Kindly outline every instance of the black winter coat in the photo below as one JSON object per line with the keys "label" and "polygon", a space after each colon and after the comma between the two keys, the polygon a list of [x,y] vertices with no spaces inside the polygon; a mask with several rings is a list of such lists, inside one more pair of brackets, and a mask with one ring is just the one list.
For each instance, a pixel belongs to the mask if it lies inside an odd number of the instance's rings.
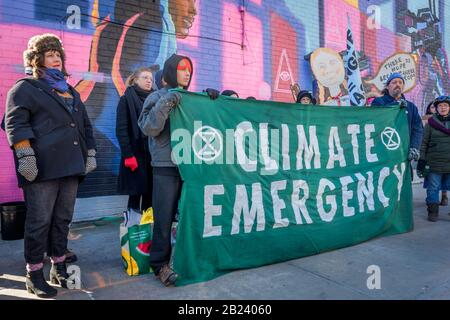
{"label": "black winter coat", "polygon": [[[69,87],[74,101],[72,113],[68,108],[62,98],[43,80],[37,80],[33,78],[26,78],[18,81],[8,92],[6,105],[5,126],[8,143],[11,147],[18,142],[28,139],[36,155],[38,172],[36,182],[71,176],[78,176],[82,178],[85,174],[87,151],[96,148],[92,127],[85,107],[78,93],[74,88]],[[19,187],[30,183],[19,174],[17,174]],[[14,154],[16,168],[17,170],[17,160]]]}
{"label": "black winter coat", "polygon": [[[120,99],[117,107],[116,130],[116,134],[121,150],[121,158],[119,172],[117,189],[118,193],[128,195],[134,195],[151,194],[152,190],[152,175],[151,158],[148,149],[148,138],[143,134],[138,126],[137,121],[141,112],[144,99],[132,105],[128,102],[127,95],[131,94],[130,90],[135,90],[134,87],[128,87],[125,93]],[[138,163],[138,168],[133,172],[124,165],[124,159],[135,156]]]}

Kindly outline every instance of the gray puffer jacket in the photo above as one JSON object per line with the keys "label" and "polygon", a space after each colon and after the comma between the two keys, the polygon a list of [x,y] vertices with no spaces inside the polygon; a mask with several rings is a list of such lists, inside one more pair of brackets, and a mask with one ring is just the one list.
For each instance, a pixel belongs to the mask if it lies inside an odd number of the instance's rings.
{"label": "gray puffer jacket", "polygon": [[190,65],[191,71],[191,76],[187,85],[183,87],[184,91],[188,89],[192,78],[193,68],[192,61],[187,57],[175,54],[173,54],[170,58],[165,61],[163,72],[163,77],[167,85],[163,88],[149,95],[145,100],[141,114],[138,120],[138,124],[142,132],[146,135],[151,137],[149,140],[149,150],[151,154],[153,167],[176,167],[171,158],[171,148],[170,125],[169,116],[170,112],[174,106],[178,105],[181,99],[181,94],[177,92],[169,92],[169,88],[178,88],[177,73],[179,63],[183,60],[187,60]]}
{"label": "gray puffer jacket", "polygon": [[178,92],[168,92],[168,88],[163,88],[149,95],[145,100],[141,114],[138,120],[138,124],[143,133],[151,138],[149,140],[149,149],[152,159],[152,167],[176,167],[171,158],[170,129],[169,114],[173,107],[178,104],[181,96]]}

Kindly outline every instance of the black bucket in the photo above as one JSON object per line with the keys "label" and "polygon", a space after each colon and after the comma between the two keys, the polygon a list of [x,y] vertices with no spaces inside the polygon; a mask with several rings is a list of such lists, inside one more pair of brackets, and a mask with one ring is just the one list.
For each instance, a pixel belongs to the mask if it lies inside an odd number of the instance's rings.
{"label": "black bucket", "polygon": [[3,240],[18,240],[24,238],[24,230],[26,213],[26,209],[25,202],[11,202],[0,204],[1,228],[1,234]]}

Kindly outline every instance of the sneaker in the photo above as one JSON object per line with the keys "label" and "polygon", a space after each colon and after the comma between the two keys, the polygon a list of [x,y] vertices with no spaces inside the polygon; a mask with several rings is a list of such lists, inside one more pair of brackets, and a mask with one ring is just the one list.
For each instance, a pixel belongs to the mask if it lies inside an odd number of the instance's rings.
{"label": "sneaker", "polygon": [[168,266],[170,265],[164,265],[160,270],[157,276],[160,280],[165,286],[173,286],[175,283],[178,277],[178,275]]}

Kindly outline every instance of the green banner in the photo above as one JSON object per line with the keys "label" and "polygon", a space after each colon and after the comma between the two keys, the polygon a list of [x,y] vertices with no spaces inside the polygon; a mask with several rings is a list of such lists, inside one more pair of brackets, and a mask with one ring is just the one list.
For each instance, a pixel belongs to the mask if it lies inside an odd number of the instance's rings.
{"label": "green banner", "polygon": [[406,110],[399,107],[344,107],[308,106],[267,101],[243,100],[220,96],[217,100],[211,100],[203,94],[182,92],[181,104],[170,115],[172,157],[179,167],[184,184],[179,205],[180,216],[174,260],[174,269],[179,275],[177,286],[208,280],[233,270],[260,266],[302,257],[357,244],[375,237],[407,232],[413,230],[412,207],[411,172],[407,158],[409,139]]}

